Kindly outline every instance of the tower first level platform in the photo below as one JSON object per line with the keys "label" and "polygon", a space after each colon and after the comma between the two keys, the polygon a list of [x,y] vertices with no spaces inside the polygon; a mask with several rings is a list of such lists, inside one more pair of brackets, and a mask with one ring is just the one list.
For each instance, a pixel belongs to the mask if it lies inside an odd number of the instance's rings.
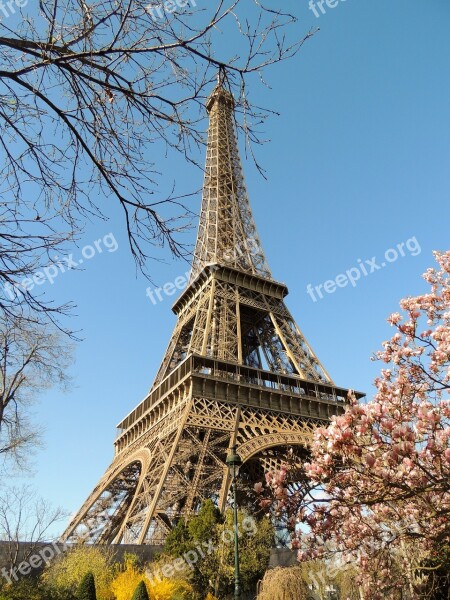
{"label": "tower first level platform", "polygon": [[225,505],[230,483],[225,460],[230,448],[236,443],[244,463],[242,476],[248,487],[263,479],[265,471],[279,467],[289,447],[302,448],[307,452],[315,427],[328,421],[330,417],[344,410],[348,390],[327,384],[195,355],[189,355],[119,424],[114,461],[69,527],[70,539],[94,543],[161,544],[179,516],[188,516],[196,512],[202,501],[212,497],[223,510]]}

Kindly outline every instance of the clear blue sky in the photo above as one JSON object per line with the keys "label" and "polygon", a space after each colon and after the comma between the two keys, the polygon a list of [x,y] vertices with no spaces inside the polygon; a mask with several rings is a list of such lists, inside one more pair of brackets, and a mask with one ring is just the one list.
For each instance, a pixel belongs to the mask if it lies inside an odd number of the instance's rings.
{"label": "clear blue sky", "polygon": [[[450,248],[450,57],[450,5],[448,0],[343,0],[318,19],[308,8],[306,0],[283,0],[283,6],[299,14],[299,33],[317,25],[320,30],[295,59],[272,70],[267,79],[271,86],[258,101],[282,113],[265,124],[265,133],[270,142],[257,150],[258,159],[268,171],[268,181],[263,180],[251,161],[244,161],[247,184],[259,231],[274,277],[289,286],[288,306],[324,365],[338,384],[372,393],[372,380],[381,366],[370,362],[370,356],[391,333],[384,319],[397,308],[400,297],[426,290],[420,274],[433,263],[432,250]],[[77,348],[73,390],[65,395],[53,390],[42,397],[34,412],[45,430],[45,448],[36,455],[32,482],[42,496],[72,512],[79,508],[112,459],[116,423],[144,397],[154,377],[175,322],[170,309],[174,296],[154,306],[144,294],[149,283],[137,274],[127,248],[121,221],[113,215],[110,221],[89,224],[80,247],[112,231],[120,247],[115,253],[104,253],[85,262],[85,271],[62,274],[48,291],[59,300],[73,299],[78,305],[75,322],[85,339]],[[381,264],[385,251],[415,237],[422,251],[416,256],[407,255],[368,276],[363,276],[355,287],[347,286],[314,303],[306,290],[308,284],[318,285],[373,257]],[[201,185],[202,172],[172,156],[164,161],[164,175],[169,187],[175,177],[178,191],[190,191]],[[167,256],[167,262],[150,265],[156,284],[170,282],[186,271],[186,265]],[[192,201],[193,209],[199,210],[200,197]]]}

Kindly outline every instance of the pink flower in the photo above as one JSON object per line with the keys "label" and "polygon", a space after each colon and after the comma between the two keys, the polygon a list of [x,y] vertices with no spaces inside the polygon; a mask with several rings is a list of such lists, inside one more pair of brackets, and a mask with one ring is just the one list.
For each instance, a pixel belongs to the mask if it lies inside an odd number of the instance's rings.
{"label": "pink flower", "polygon": [[402,317],[398,312],[396,313],[391,314],[387,320],[391,325],[395,325],[401,321],[402,319]]}
{"label": "pink flower", "polygon": [[450,464],[450,448],[447,448],[444,453],[446,461]]}
{"label": "pink flower", "polygon": [[257,482],[254,486],[254,491],[258,494],[262,493],[263,489],[263,484],[261,482]]}
{"label": "pink flower", "polygon": [[376,460],[374,456],[370,454],[368,454],[365,458],[366,463],[371,469],[375,464]]}

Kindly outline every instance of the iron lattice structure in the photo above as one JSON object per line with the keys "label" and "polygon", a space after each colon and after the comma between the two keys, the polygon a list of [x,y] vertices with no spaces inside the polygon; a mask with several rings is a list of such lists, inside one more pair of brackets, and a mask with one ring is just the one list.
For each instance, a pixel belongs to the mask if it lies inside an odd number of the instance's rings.
{"label": "iron lattice structure", "polygon": [[236,443],[244,464],[244,477],[248,483],[262,479],[265,470],[278,466],[289,447],[308,448],[314,427],[343,410],[348,390],[336,387],[297,326],[285,304],[286,286],[272,278],[255,226],[245,185],[238,148],[234,117],[234,99],[220,81],[206,103],[210,118],[201,214],[189,285],[174,305],[177,323],[156,378],[146,398],[119,424],[113,462],[63,534],[64,540],[102,543],[161,544],[176,519],[195,513],[204,499],[212,498],[222,510],[226,506],[230,483],[225,461],[229,449]]}

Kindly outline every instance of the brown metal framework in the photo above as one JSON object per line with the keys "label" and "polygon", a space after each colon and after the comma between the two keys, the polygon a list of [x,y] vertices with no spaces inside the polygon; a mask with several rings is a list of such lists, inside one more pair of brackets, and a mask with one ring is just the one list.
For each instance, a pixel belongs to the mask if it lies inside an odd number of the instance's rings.
{"label": "brown metal framework", "polygon": [[225,462],[228,450],[235,444],[247,468],[247,480],[261,475],[266,468],[278,465],[289,446],[308,448],[314,427],[343,410],[348,390],[336,387],[307,342],[284,303],[288,288],[272,278],[255,226],[243,177],[234,122],[234,99],[220,81],[206,103],[210,118],[202,208],[189,285],[173,307],[177,323],[156,378],[148,395],[118,426],[114,460],[66,530],[63,540],[103,543],[161,543],[177,518],[195,513],[204,499],[213,498],[221,509],[225,507],[230,484]]}

